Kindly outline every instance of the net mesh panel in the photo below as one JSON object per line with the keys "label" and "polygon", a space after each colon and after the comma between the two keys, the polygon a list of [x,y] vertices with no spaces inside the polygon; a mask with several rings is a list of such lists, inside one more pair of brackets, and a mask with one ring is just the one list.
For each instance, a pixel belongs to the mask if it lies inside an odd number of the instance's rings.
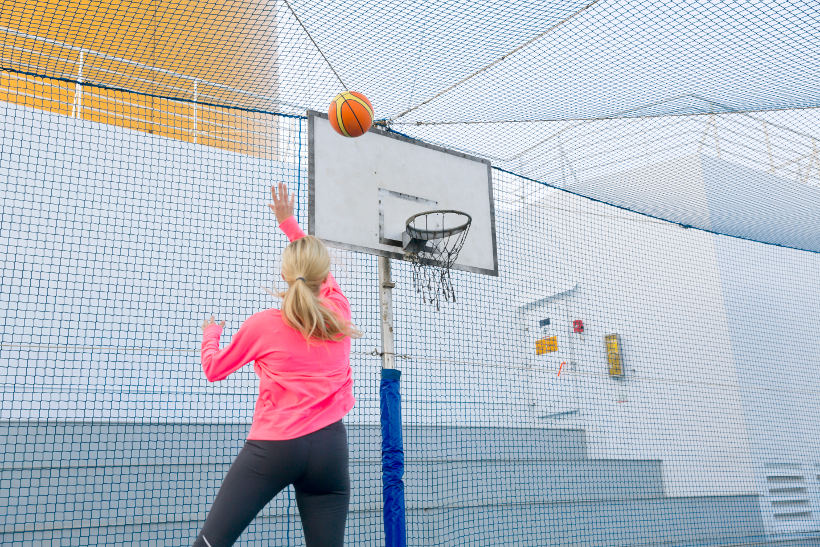
{"label": "net mesh panel", "polygon": [[[279,304],[260,287],[279,288],[278,259],[285,243],[268,208],[270,183],[282,180],[297,192],[298,220],[308,221],[306,108],[321,110],[344,86],[364,92],[394,130],[492,161],[500,277],[452,271],[457,300],[435,311],[414,293],[411,263],[393,261],[396,350],[402,377],[408,535],[410,545],[642,545],[811,544],[820,529],[820,455],[817,359],[820,262],[817,9],[812,1],[700,2],[599,1],[539,3],[289,2],[301,22],[283,2],[68,2],[11,0],[0,5],[0,166],[2,269],[0,356],[0,545],[182,545],[191,543],[248,431],[258,385],[251,366],[214,385],[204,379],[199,361],[200,323],[211,314],[227,321],[222,347],[248,315]],[[376,257],[334,250],[332,266],[365,336],[352,344],[356,406],[348,417],[353,495],[346,534],[348,545],[382,545],[378,393],[380,330]],[[244,545],[304,544],[294,496],[286,490],[264,509],[239,540]],[[611,378],[604,336],[617,334],[624,376]]]}

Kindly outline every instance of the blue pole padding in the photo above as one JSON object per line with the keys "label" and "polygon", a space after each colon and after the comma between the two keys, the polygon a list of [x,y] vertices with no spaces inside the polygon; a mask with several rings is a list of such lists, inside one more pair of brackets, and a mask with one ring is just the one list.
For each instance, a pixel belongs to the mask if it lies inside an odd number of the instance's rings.
{"label": "blue pole padding", "polygon": [[406,531],[403,475],[404,469],[404,458],[401,421],[400,371],[393,369],[382,369],[380,392],[380,402],[382,437],[382,466],[385,542],[386,547],[406,547]]}

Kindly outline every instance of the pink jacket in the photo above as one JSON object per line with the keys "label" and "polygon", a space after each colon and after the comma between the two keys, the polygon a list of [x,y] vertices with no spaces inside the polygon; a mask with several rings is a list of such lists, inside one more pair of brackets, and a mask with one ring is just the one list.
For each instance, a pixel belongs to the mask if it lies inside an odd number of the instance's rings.
{"label": "pink jacket", "polygon": [[[213,382],[222,380],[249,362],[254,360],[254,369],[260,380],[259,394],[248,439],[263,440],[286,440],[309,434],[337,421],[347,414],[354,405],[352,374],[349,359],[351,343],[349,337],[339,341],[312,340],[309,345],[300,332],[284,323],[279,309],[267,309],[251,316],[243,323],[226,348],[219,350],[219,338],[223,328],[217,324],[206,327],[201,347],[201,359],[204,372],[208,380]],[[319,296],[327,306],[349,321],[351,317],[350,304],[331,274],[320,288]],[[279,225],[292,242],[305,235],[292,215]]]}

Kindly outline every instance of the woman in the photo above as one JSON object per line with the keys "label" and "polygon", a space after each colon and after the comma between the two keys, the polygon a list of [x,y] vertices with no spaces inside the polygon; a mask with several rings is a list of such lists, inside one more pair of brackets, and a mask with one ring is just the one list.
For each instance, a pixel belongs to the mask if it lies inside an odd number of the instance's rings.
{"label": "woman", "polygon": [[286,185],[280,183],[277,190],[271,187],[274,204],[270,206],[290,242],[282,254],[282,276],[289,286],[283,294],[282,310],[268,309],[252,315],[241,326],[228,347],[219,351],[219,339],[224,323],[216,324],[213,317],[203,322],[202,365],[208,381],[220,381],[252,360],[260,382],[260,390],[248,439],[227,474],[194,546],[221,547],[232,545],[261,509],[282,489],[293,483],[307,546],[342,546],[350,495],[346,430],[341,420],[354,406],[349,358],[351,337],[360,336],[351,323],[350,304],[329,271],[330,261],[327,249],[317,238],[305,235],[293,216],[294,197],[289,197]]}

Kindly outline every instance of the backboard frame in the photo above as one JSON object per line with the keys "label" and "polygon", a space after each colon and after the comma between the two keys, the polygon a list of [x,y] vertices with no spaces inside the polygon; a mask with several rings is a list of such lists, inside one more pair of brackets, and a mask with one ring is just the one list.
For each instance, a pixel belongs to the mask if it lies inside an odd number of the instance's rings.
{"label": "backboard frame", "polygon": [[[498,257],[494,200],[491,165],[491,161],[428,143],[391,131],[376,127],[372,127],[369,131],[385,137],[461,158],[477,162],[486,166],[487,182],[487,189],[489,201],[490,234],[492,242],[492,268],[486,268],[459,264],[453,265],[454,269],[498,277]],[[316,164],[314,140],[316,121],[321,120],[329,124],[327,114],[311,110],[307,110],[309,150],[308,157],[308,233],[316,236]],[[321,237],[328,246],[406,261],[405,253],[400,249],[394,251],[363,246]],[[382,233],[379,238],[384,239]]]}

